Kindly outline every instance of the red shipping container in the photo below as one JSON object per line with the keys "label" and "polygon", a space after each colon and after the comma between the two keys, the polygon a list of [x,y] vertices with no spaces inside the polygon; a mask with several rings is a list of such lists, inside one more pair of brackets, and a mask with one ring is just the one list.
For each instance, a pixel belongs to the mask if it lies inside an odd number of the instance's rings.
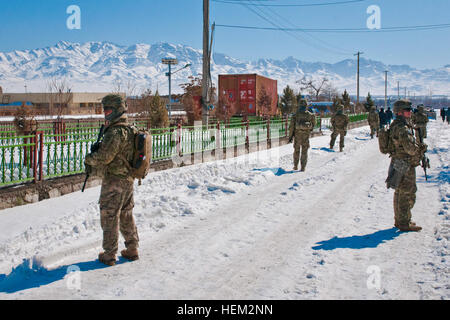
{"label": "red shipping container", "polygon": [[[235,115],[268,115],[272,116],[277,114],[277,104],[278,100],[277,87],[277,80],[272,79],[255,74],[237,74],[233,75],[219,75],[219,94],[226,96],[229,101],[236,104],[235,108],[236,112]],[[267,99],[271,102],[269,107],[265,108],[261,105],[261,101],[264,94],[264,90]]]}

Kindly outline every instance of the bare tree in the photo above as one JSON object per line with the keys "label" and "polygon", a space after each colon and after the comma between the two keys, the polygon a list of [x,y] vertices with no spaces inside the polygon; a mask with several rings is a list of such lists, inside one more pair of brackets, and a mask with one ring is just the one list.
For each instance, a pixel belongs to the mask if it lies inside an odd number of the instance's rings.
{"label": "bare tree", "polygon": [[320,80],[316,81],[310,78],[309,79],[305,76],[300,80],[296,81],[296,83],[300,84],[300,91],[306,90],[312,95],[315,97],[316,101],[319,101],[319,98],[325,84],[329,81],[328,79],[324,77]]}
{"label": "bare tree", "polygon": [[67,109],[68,105],[72,98],[72,90],[70,85],[65,78],[62,79],[53,78],[47,81],[47,91],[49,95],[49,111],[50,115],[54,115],[55,107],[56,109],[57,117],[59,120],[62,116],[64,109]]}
{"label": "bare tree", "polygon": [[257,100],[258,106],[259,106],[263,116],[269,116],[271,111],[272,100],[270,95],[267,92],[264,86],[262,86],[260,92],[259,91],[258,102]]}

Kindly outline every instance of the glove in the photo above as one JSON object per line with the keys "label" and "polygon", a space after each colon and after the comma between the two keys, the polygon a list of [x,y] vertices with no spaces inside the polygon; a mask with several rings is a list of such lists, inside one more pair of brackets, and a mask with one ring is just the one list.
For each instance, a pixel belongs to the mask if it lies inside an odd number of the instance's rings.
{"label": "glove", "polygon": [[98,151],[100,147],[101,143],[97,142],[96,142],[92,144],[90,149],[91,153],[94,153]]}
{"label": "glove", "polygon": [[288,141],[288,143],[292,143],[293,139],[293,137],[290,137]]}
{"label": "glove", "polygon": [[419,151],[422,155],[423,154],[427,151],[427,146],[428,148],[427,144],[422,143],[422,144],[419,145]]}

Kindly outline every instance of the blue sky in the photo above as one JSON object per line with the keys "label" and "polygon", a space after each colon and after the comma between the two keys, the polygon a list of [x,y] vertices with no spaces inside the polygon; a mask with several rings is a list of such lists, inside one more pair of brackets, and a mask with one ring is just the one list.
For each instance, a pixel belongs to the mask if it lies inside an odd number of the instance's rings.
{"label": "blue sky", "polygon": [[[180,43],[202,49],[202,0],[0,0],[0,51],[8,51],[39,48],[53,45],[62,40],[74,42],[99,41],[111,41],[118,44],[153,43],[159,42]],[[424,31],[349,33],[307,33],[297,32],[294,37],[282,31],[251,30],[217,27],[215,35],[214,50],[236,58],[249,59],[268,58],[283,59],[290,56],[306,61],[334,62],[353,57],[353,53],[364,51],[363,57],[391,64],[407,64],[421,69],[441,67],[450,63],[450,28]],[[371,5],[379,5],[381,12],[381,28],[392,27],[450,23],[450,0],[369,0],[338,5],[299,7],[249,7],[261,15],[268,17],[279,26],[305,28],[366,28],[366,21],[369,17],[365,10]],[[243,5],[226,3],[211,0],[210,21],[218,24],[268,27],[272,25]],[[66,10],[69,5],[78,5],[81,10],[81,30],[69,30],[66,26],[67,15]],[[251,3],[280,4],[304,4],[338,2],[342,0],[256,0]]]}

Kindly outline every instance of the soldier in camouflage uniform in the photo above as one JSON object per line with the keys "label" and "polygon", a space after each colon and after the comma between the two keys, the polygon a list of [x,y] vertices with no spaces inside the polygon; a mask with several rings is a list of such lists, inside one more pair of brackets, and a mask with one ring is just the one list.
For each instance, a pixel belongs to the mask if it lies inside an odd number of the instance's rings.
{"label": "soldier in camouflage uniform", "polygon": [[386,181],[387,187],[395,189],[393,205],[394,206],[395,226],[402,231],[419,231],[423,229],[411,221],[411,210],[415,204],[417,187],[416,186],[416,178],[415,167],[419,165],[421,159],[426,151],[427,146],[416,142],[408,126],[407,122],[411,115],[411,103],[407,100],[397,100],[394,105],[394,111],[396,118],[390,126],[389,140],[389,144],[391,163],[389,170],[389,175]]}
{"label": "soldier in camouflage uniform", "polygon": [[344,140],[347,132],[347,128],[349,121],[349,117],[343,113],[343,106],[342,104],[338,104],[336,108],[336,113],[332,116],[330,120],[332,127],[331,139],[330,144],[330,149],[333,149],[337,136],[340,135],[340,141],[339,146],[340,152],[342,152],[344,147]]}
{"label": "soldier in camouflage uniform", "polygon": [[309,141],[310,135],[314,128],[316,122],[314,114],[306,110],[307,106],[307,102],[304,98],[299,101],[299,106],[297,112],[292,118],[290,123],[289,134],[289,143],[291,143],[295,136],[294,147],[294,153],[293,157],[294,165],[294,170],[298,170],[298,166],[300,153],[300,147],[301,149],[301,171],[305,171],[306,166],[307,162],[308,152],[310,145]]}
{"label": "soldier in camouflage uniform", "polygon": [[423,105],[419,105],[417,109],[417,113],[414,113],[411,118],[412,124],[415,131],[416,138],[422,143],[423,143],[423,139],[427,137],[427,130],[428,117],[426,113]]}
{"label": "soldier in camouflage uniform", "polygon": [[376,110],[376,106],[372,106],[369,112],[368,118],[368,122],[370,127],[370,135],[373,140],[373,138],[375,132],[377,137],[378,137],[378,133],[380,126],[380,120],[379,115]]}
{"label": "soldier in camouflage uniform", "polygon": [[99,261],[108,265],[115,265],[118,248],[119,229],[125,240],[126,250],[122,250],[121,255],[128,260],[135,260],[139,258],[137,250],[139,239],[132,211],[134,206],[134,199],[133,195],[134,179],[130,174],[130,167],[126,165],[125,161],[132,162],[134,149],[134,133],[127,120],[125,103],[120,95],[111,94],[104,97],[102,101],[107,124],[103,139],[97,151],[88,154],[85,160],[86,170],[96,170],[102,172],[102,185],[99,203],[100,205],[101,225],[103,232],[103,252],[99,254]]}

